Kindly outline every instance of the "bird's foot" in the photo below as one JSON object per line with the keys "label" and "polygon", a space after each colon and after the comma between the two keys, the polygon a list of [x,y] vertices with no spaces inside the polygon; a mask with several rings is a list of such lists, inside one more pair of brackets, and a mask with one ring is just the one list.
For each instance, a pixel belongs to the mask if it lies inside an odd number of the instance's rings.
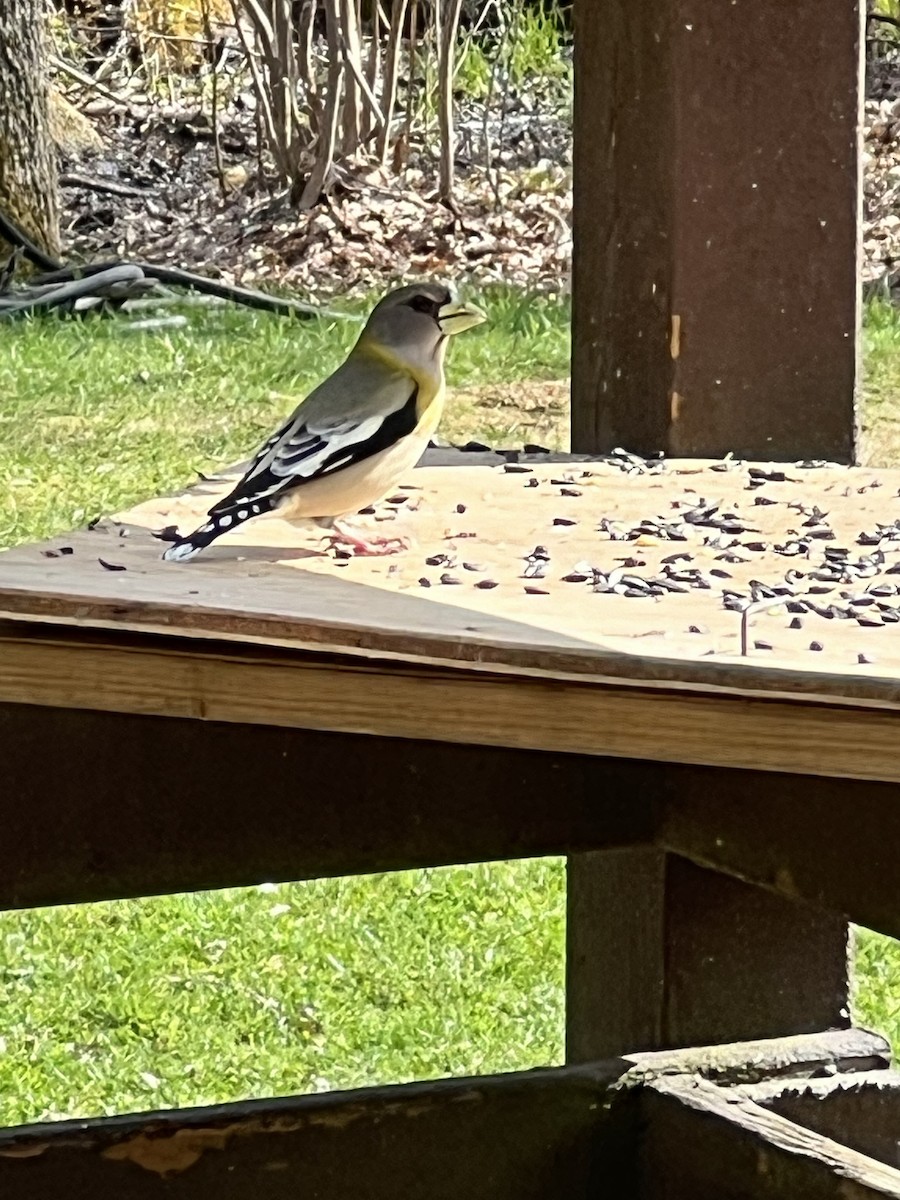
{"label": "bird's foot", "polygon": [[374,536],[366,538],[348,531],[338,530],[326,536],[331,549],[351,549],[354,556],[385,556],[401,552],[409,548],[409,541],[401,537],[390,537]]}

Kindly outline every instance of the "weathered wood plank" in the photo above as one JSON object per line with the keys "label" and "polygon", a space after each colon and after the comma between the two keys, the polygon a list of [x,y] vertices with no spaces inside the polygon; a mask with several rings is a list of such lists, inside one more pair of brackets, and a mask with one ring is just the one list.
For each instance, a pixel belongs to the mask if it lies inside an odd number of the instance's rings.
{"label": "weathered wood plank", "polygon": [[784,1200],[869,1200],[873,1197],[900,1197],[900,1172],[705,1081],[661,1079],[647,1087],[640,1096],[641,1114],[645,1129],[640,1150],[640,1200]]}
{"label": "weathered wood plank", "polygon": [[832,0],[799,0],[788,19],[778,0],[726,4],[718,0],[671,0],[650,4],[586,1],[575,7],[573,350],[573,449],[601,451],[615,446],[701,455],[725,453],[791,459],[809,456],[851,461],[856,447],[855,387],[857,364],[861,5]]}
{"label": "weathered wood plank", "polygon": [[650,452],[668,447],[668,399],[672,378],[670,336],[673,185],[671,131],[665,116],[672,99],[671,57],[667,37],[667,5],[618,2],[598,4],[583,0],[574,7],[575,30],[572,327],[572,449],[599,452],[621,446]]}
{"label": "weathered wood plank", "polygon": [[802,774],[900,781],[900,757],[895,753],[900,731],[900,707],[850,707],[687,690],[592,684],[502,673],[455,671],[382,662],[372,663],[177,639],[126,638],[40,630],[9,633],[0,633],[0,702],[70,707],[383,735],[750,769],[759,768]]}
{"label": "weathered wood plank", "polygon": [[704,869],[652,847],[570,856],[568,875],[567,961],[567,1060],[575,1063],[633,1050],[720,1044],[849,1025],[847,927],[842,918]]}
{"label": "weathered wood plank", "polygon": [[667,1051],[630,1052],[625,1056],[632,1065],[622,1080],[623,1085],[634,1086],[674,1074],[695,1075],[721,1085],[749,1088],[749,1098],[754,1098],[755,1090],[768,1088],[787,1089],[791,1080],[801,1080],[804,1088],[812,1077],[824,1073],[830,1078],[854,1077],[864,1073],[866,1079],[890,1078],[891,1046],[883,1036],[859,1027],[812,1034]]}
{"label": "weathered wood plank", "polygon": [[892,1070],[876,1070],[856,1075],[796,1081],[770,1080],[740,1089],[747,1098],[789,1120],[796,1122],[895,1168],[900,1167],[897,1130],[900,1122],[900,1073]]}
{"label": "weathered wood plank", "polygon": [[621,1062],[581,1071],[544,1071],[221,1106],[217,1108],[71,1122],[0,1131],[0,1193],[18,1200],[123,1200],[200,1200],[296,1200],[297,1196],[347,1200],[459,1200],[562,1200],[594,1194],[626,1147],[611,1146],[605,1136],[607,1093],[621,1072]]}

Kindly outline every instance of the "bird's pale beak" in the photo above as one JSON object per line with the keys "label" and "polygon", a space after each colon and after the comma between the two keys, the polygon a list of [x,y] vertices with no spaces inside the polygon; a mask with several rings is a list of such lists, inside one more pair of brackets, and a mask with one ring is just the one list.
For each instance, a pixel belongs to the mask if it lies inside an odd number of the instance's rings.
{"label": "bird's pale beak", "polygon": [[449,336],[458,334],[482,323],[487,320],[487,315],[474,304],[452,301],[441,307],[438,313],[438,322],[443,334]]}

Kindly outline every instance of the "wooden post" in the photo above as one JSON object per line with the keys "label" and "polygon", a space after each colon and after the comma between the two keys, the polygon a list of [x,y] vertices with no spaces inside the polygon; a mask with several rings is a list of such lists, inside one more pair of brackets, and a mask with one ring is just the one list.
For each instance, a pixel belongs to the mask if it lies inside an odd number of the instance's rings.
{"label": "wooden post", "polygon": [[605,452],[619,444],[635,451],[784,460],[813,458],[852,462],[856,447],[855,397],[859,308],[859,136],[862,22],[858,0],[799,0],[787,8],[780,0],[575,0],[575,71],[572,446],[578,452]]}
{"label": "wooden post", "polygon": [[704,1045],[813,1032],[848,1025],[847,927],[843,919],[694,865],[654,847],[571,855],[568,862],[567,994],[567,1061],[577,1063],[634,1051]]}

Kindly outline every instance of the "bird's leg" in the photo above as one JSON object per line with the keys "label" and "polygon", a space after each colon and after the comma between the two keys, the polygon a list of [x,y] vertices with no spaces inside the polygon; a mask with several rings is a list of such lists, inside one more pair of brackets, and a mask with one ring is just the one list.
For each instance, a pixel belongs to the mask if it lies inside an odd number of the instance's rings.
{"label": "bird's leg", "polygon": [[333,532],[325,535],[334,549],[340,546],[352,548],[355,556],[382,556],[401,552],[409,547],[408,539],[400,537],[384,537],[378,535],[363,537],[335,521],[333,525]]}

